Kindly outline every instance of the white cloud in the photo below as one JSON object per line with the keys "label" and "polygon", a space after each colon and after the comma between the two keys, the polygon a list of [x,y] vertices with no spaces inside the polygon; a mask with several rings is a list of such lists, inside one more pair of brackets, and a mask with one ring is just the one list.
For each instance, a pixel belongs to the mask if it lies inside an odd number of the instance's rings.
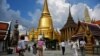
{"label": "white cloud", "polygon": [[93,19],[100,20],[100,4],[98,4],[94,9],[92,12],[92,15],[91,15]]}
{"label": "white cloud", "polygon": [[84,14],[85,8],[88,8],[89,14],[91,19],[91,15],[92,9],[88,6],[87,5],[82,3],[79,3],[77,4],[72,5],[71,10],[72,15],[75,21],[77,22],[78,19],[83,20],[84,18]]}
{"label": "white cloud", "polygon": [[26,29],[24,26],[20,25],[19,24],[19,29],[18,27],[19,31],[27,30]]}
{"label": "white cloud", "polygon": [[41,14],[41,10],[37,9],[34,13],[30,12],[28,12],[28,14],[32,19],[31,23],[34,25],[34,28],[37,28],[38,24]]}
{"label": "white cloud", "polygon": [[19,28],[19,35],[25,35],[26,33],[26,29],[27,31],[26,27],[25,27],[21,25],[20,24],[18,30]]}
{"label": "white cloud", "polygon": [[[49,4],[49,10],[50,10],[52,17],[54,23],[55,22],[54,26],[56,27],[58,25],[59,26],[59,25],[62,25],[61,21],[63,21],[65,23],[67,18],[66,16],[68,14],[68,6],[69,6],[69,3],[65,3],[65,0],[48,0],[48,4]],[[59,24],[60,22],[61,24]],[[58,24],[59,24],[59,25]]]}

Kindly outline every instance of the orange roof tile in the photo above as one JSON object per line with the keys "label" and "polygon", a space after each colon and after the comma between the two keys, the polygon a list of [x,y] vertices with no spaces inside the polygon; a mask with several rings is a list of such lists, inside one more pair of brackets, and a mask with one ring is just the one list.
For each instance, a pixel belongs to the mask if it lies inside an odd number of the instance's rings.
{"label": "orange roof tile", "polygon": [[100,20],[96,21],[95,20],[94,24],[99,24],[100,26]]}
{"label": "orange roof tile", "polygon": [[5,30],[6,31],[7,30],[9,25],[6,23],[0,23],[0,30]]}
{"label": "orange roof tile", "polygon": [[4,40],[5,36],[6,37],[9,25],[9,23],[3,22],[0,21],[0,41]]}

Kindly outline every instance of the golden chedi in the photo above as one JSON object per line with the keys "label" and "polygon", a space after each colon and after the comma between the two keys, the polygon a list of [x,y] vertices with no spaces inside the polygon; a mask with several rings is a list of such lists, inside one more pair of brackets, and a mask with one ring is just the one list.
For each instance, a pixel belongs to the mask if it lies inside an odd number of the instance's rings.
{"label": "golden chedi", "polygon": [[53,35],[53,25],[50,13],[48,7],[47,0],[45,0],[44,5],[43,11],[42,12],[41,17],[39,21],[38,30],[38,34],[43,34],[44,36],[45,37],[51,39],[52,39]]}
{"label": "golden chedi", "polygon": [[51,40],[56,39],[60,39],[60,33],[55,33],[53,26],[52,18],[49,11],[47,1],[48,0],[44,0],[44,5],[41,15],[39,22],[38,27],[34,32],[33,37],[35,40],[39,40],[38,39],[39,34],[41,34],[46,38],[47,38]]}

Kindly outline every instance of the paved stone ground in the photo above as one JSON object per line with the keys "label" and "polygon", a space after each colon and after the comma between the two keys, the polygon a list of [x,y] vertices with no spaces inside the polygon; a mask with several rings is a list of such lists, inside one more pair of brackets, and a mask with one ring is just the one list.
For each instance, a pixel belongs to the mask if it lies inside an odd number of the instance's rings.
{"label": "paved stone ground", "polygon": [[[72,51],[70,47],[70,46],[67,45],[66,48],[65,55],[62,55],[61,50],[48,50],[44,51],[44,56],[73,56]],[[25,54],[25,56],[36,56],[38,55],[33,55],[33,53],[31,52],[26,51]],[[11,55],[4,54],[0,55],[1,56],[18,56],[18,54],[14,53],[16,54],[9,54]],[[86,56],[100,56],[100,55],[94,55],[86,54]],[[79,51],[79,56],[81,56],[80,52]]]}

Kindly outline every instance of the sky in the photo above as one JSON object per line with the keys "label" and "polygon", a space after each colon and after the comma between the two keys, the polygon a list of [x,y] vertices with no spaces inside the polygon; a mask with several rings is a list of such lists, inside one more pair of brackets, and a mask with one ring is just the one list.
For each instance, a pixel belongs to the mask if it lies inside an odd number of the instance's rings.
{"label": "sky", "polygon": [[[12,21],[14,25],[15,20],[18,20],[20,25],[20,29],[24,29],[23,28],[30,30],[28,29],[35,28],[35,30],[38,26],[38,24],[42,11],[44,0],[0,0],[0,21]],[[66,23],[69,11],[68,8],[69,10],[69,6],[70,4],[71,12],[72,16],[75,22],[77,22],[78,19],[83,20],[84,18],[84,8],[87,7],[89,11],[90,17],[91,19],[100,20],[100,0],[48,0],[48,5],[50,13],[52,17],[53,23],[55,29],[61,29],[64,25]]]}

